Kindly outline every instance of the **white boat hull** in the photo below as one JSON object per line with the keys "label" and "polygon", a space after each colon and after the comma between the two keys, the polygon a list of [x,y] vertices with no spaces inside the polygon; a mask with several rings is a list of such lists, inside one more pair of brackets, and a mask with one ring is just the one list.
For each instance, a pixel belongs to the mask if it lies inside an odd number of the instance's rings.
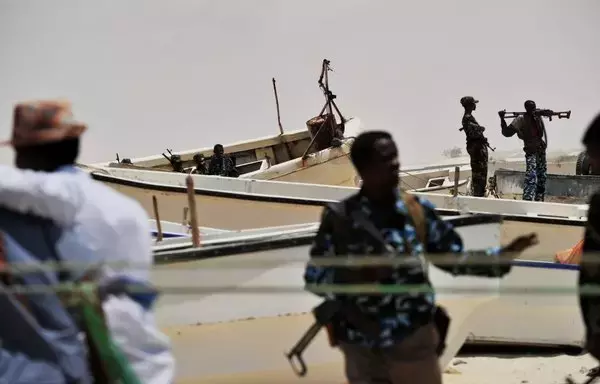
{"label": "white boat hull", "polygon": [[[600,176],[586,175],[571,175],[555,174],[549,172],[547,176],[546,187],[545,201],[552,202],[558,202],[576,204],[586,204],[591,197],[600,187]],[[499,197],[506,199],[522,199],[525,175],[524,171],[501,169],[495,172],[496,186],[496,191]]]}
{"label": "white boat hull", "polygon": [[[221,256],[213,259],[158,265],[154,271],[153,281],[167,292],[160,300],[156,314],[159,324],[173,339],[174,352],[184,370],[179,372],[182,378],[204,379],[200,383],[241,382],[259,377],[247,375],[269,372],[268,377],[294,377],[282,352],[289,349],[313,321],[308,312],[320,302],[318,298],[303,291],[302,275],[309,248],[309,244],[238,253],[229,245],[223,250],[211,246],[198,257]],[[581,346],[582,333],[575,293],[574,271],[554,270],[517,264],[505,279],[491,279],[467,277],[454,277],[434,267],[430,267],[430,278],[438,292],[438,300],[450,313],[452,320],[447,349],[440,364],[446,366],[465,341],[560,346]],[[321,334],[306,352],[310,379],[330,377],[336,371],[342,374],[341,358],[338,352],[327,345],[325,335]],[[468,249],[479,249],[499,244],[500,229],[498,224],[484,223],[470,226],[456,226]],[[507,287],[547,284],[552,281],[572,292],[560,297],[522,293],[518,296],[504,294]],[[448,289],[480,289],[480,292],[450,293]],[[185,287],[187,294],[168,293],[169,288]],[[198,345],[211,345],[211,348],[197,348]],[[195,360],[201,359],[204,364],[193,364]],[[272,288],[272,292],[259,291]],[[268,333],[269,343],[264,342]]]}
{"label": "white boat hull", "polygon": [[[200,379],[235,372],[239,374],[267,370],[290,369],[281,352],[290,348],[311,323],[309,315],[293,315],[307,313],[320,302],[319,298],[304,291],[302,277],[305,263],[308,257],[308,244],[259,252],[251,252],[202,261],[157,266],[154,271],[153,282],[168,291],[170,287],[186,287],[188,291],[212,288],[218,290],[228,286],[227,291],[183,295],[167,294],[160,300],[156,315],[159,323],[169,334],[176,334],[173,343],[176,356],[185,360],[191,349],[190,340],[194,340],[194,345],[211,343],[216,334],[220,334],[217,351],[211,348],[211,353],[203,357],[203,364],[181,364],[190,368],[181,375]],[[485,298],[450,298],[444,303],[453,320],[447,342],[448,346],[446,352],[440,361],[443,366],[447,366],[467,338],[469,327],[465,324],[475,313],[475,309],[493,298],[493,294]],[[458,227],[468,247],[497,245],[499,240],[499,223],[494,220],[477,224]],[[340,356],[337,351],[328,347],[322,334],[312,347],[306,351],[307,361],[340,365]],[[260,287],[265,288],[295,289],[295,292],[251,293]],[[442,272],[435,271],[433,279],[437,282],[451,282],[457,280]],[[189,325],[200,325],[207,328],[205,332],[190,329]],[[247,358],[253,362],[238,370],[236,361],[248,362]],[[261,323],[269,335],[269,343],[264,343],[265,332],[259,332]],[[225,342],[234,335],[236,344]],[[242,358],[245,353],[250,353],[251,357]],[[252,324],[243,321],[252,318]],[[270,236],[277,238],[277,231]]]}
{"label": "white boat hull", "polygon": [[[199,226],[235,230],[318,222],[324,203],[338,201],[356,192],[356,188],[324,186],[307,184],[261,181],[202,176],[196,176],[196,202]],[[442,215],[452,215],[458,212],[499,214],[504,216],[502,241],[506,242],[524,232],[538,232],[540,244],[524,252],[524,257],[548,261],[552,260],[556,252],[571,247],[582,238],[587,206],[529,202],[512,200],[490,199],[460,196],[456,197],[432,193],[418,195],[426,198],[434,204]],[[134,179],[142,172],[118,169],[113,172],[123,177],[100,175],[93,176],[141,203],[149,215],[153,215],[152,196],[157,196],[161,220],[181,222],[188,203],[185,182],[186,175],[181,174],[143,171],[145,183]],[[561,236],[555,235],[559,229]]]}

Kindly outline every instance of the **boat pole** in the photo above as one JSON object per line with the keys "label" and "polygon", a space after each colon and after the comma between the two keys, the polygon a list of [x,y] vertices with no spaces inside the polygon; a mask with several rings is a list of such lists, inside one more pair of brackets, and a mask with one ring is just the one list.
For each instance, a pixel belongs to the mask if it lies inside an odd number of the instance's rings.
{"label": "boat pole", "polygon": [[200,247],[200,236],[197,218],[197,214],[195,201],[194,184],[192,176],[188,175],[186,179],[187,192],[188,198],[188,204],[190,212],[190,222],[192,233],[192,242],[194,247]]}
{"label": "boat pole", "polygon": [[[280,113],[280,109],[277,90],[276,86],[276,82],[275,78],[272,78],[272,81],[275,99],[276,105],[278,124],[280,132],[280,135],[284,135],[284,132],[283,127],[281,121]],[[286,150],[288,156],[288,160],[292,160],[294,158],[291,150],[288,143],[282,137],[282,143],[283,143]]]}
{"label": "boat pole", "polygon": [[455,166],[454,185],[454,189],[453,193],[454,197],[458,196],[458,188],[460,173],[460,168],[459,166]]}
{"label": "boat pole", "polygon": [[276,86],[276,82],[275,78],[272,78],[272,81],[275,99],[276,105],[278,123],[280,134],[283,135],[284,133],[281,121],[280,112],[280,108],[279,103],[277,90]]}
{"label": "boat pole", "polygon": [[156,241],[159,242],[163,240],[163,236],[162,227],[159,214],[158,207],[157,199],[155,195],[152,196],[154,214],[155,220],[156,221],[157,233]]}

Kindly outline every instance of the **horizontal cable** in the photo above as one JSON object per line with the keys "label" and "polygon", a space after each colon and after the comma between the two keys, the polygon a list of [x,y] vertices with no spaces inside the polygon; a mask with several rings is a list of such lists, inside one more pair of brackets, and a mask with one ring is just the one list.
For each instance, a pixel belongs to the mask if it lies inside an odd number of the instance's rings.
{"label": "horizontal cable", "polygon": [[[230,256],[226,259],[216,258],[210,258],[168,263],[154,264],[124,261],[113,261],[102,263],[70,262],[11,263],[0,267],[0,272],[7,272],[15,274],[45,271],[58,271],[83,270],[105,266],[117,269],[135,269],[144,270],[151,269],[156,272],[182,270],[192,270],[262,268],[272,268],[285,266],[285,264],[300,263],[323,267],[350,267],[389,266],[396,267],[421,265],[420,257],[401,254],[395,255],[390,253],[383,255],[340,255],[332,257],[314,257],[310,260],[305,256],[295,257],[291,256],[266,258],[239,256]],[[468,251],[464,253],[448,253],[422,254],[427,261],[439,266],[470,265],[480,266],[499,265],[505,265],[515,262],[549,263],[559,265],[570,265],[556,263],[549,260],[541,260],[533,254],[528,254],[528,259],[511,257],[518,254],[503,253],[498,257],[487,254],[483,251]],[[600,252],[585,253],[585,264],[600,264]],[[548,254],[540,254],[536,256],[544,256],[548,259]]]}
{"label": "horizontal cable", "polygon": [[[407,294],[426,294],[430,293],[443,294],[452,294],[521,295],[525,294],[544,295],[569,295],[580,294],[584,296],[600,296],[600,284],[590,284],[578,288],[575,284],[571,287],[541,286],[472,286],[468,287],[442,286],[432,287],[426,284],[349,284],[345,285],[324,284],[308,286],[306,288],[287,286],[246,286],[224,285],[196,286],[161,286],[155,287],[161,294],[204,295],[226,292],[230,294],[298,294],[310,292],[317,294],[370,295]],[[96,284],[90,283],[80,285],[68,284],[61,284],[53,286],[43,285],[18,285],[4,286],[4,291],[16,294],[76,293],[80,290],[88,290]],[[152,293],[153,291],[132,284],[126,289],[130,293],[135,294]]]}

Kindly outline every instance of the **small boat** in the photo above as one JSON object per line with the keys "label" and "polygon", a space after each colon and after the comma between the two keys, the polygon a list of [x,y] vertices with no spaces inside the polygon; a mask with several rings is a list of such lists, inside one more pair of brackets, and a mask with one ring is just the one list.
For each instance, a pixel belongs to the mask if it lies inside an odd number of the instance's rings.
{"label": "small boat", "polygon": [[[281,352],[290,348],[313,322],[310,310],[320,302],[319,298],[303,291],[302,275],[315,229],[314,225],[283,233],[275,228],[242,241],[231,238],[225,233],[219,235],[221,244],[214,243],[194,249],[190,248],[155,253],[157,264],[153,271],[153,282],[165,292],[157,307],[156,318],[162,329],[171,337],[174,353],[177,359],[179,380],[191,380],[195,383],[277,383],[295,377]],[[555,268],[558,264],[527,261],[516,261],[512,272],[503,279],[491,279],[468,277],[454,277],[433,266],[429,268],[430,278],[438,293],[438,301],[449,311],[452,321],[446,351],[441,360],[441,366],[447,366],[464,342],[554,346],[581,346],[583,330],[580,324],[575,288],[575,272],[573,268]],[[500,244],[500,217],[492,215],[449,217],[463,238],[466,249],[482,249]],[[305,353],[309,365],[308,382],[327,382],[332,376],[343,381],[341,356],[336,350],[329,348],[323,331]],[[535,293],[551,283],[558,284],[550,297]],[[556,294],[556,288],[564,288],[564,293]],[[211,348],[200,348],[204,344]]]}
{"label": "small boat", "polygon": [[[356,192],[357,188],[326,186],[321,185],[227,178],[212,176],[193,176],[195,183],[196,209],[200,226],[230,230],[240,230],[267,227],[313,223],[319,220],[324,205],[342,199]],[[485,213],[498,214],[503,217],[502,234],[504,242],[526,232],[537,232],[541,243],[524,252],[524,257],[553,262],[556,252],[571,247],[582,238],[587,212],[587,205],[544,203],[515,200],[480,198],[468,196],[456,196],[432,193],[414,193],[429,200],[436,206],[439,213],[444,216]],[[157,197],[161,220],[182,222],[188,205],[187,190],[185,184],[186,174],[149,171],[134,171],[123,169],[111,169],[111,175],[92,173],[92,177],[105,183],[141,203],[151,217],[153,217],[153,196]],[[562,236],[554,235],[558,229]]]}
{"label": "small boat", "polygon": [[[343,116],[334,100],[336,96],[329,90],[328,75],[330,68],[328,60],[322,60],[321,75],[318,82],[326,100],[320,113],[306,122],[306,129],[285,133],[279,120],[279,134],[271,136],[224,145],[224,151],[233,162],[237,173],[231,176],[249,179],[320,183],[335,185],[354,185],[356,173],[349,158],[349,150],[354,138],[362,129],[360,120],[356,118],[347,118]],[[117,154],[117,162],[94,164],[86,168],[118,168],[132,170],[173,171],[189,173],[195,168],[194,155],[201,155],[206,161],[207,168],[213,153],[213,146],[191,150],[179,151],[175,154],[169,149],[169,155],[164,154],[141,158],[120,160]],[[279,104],[274,78],[273,80],[278,118],[279,116]]]}
{"label": "small boat", "polygon": [[[153,271],[153,282],[165,292],[157,307],[156,318],[159,324],[171,337],[174,353],[178,362],[179,379],[208,380],[199,382],[219,382],[217,376],[236,374],[256,374],[261,371],[279,370],[281,374],[294,375],[281,352],[291,347],[313,321],[307,313],[320,302],[319,298],[303,290],[302,274],[316,227],[312,225],[290,231],[275,229],[241,241],[224,233],[221,237],[222,245],[204,245],[199,248],[160,252],[155,254],[157,264]],[[469,335],[469,319],[476,309],[496,296],[492,291],[487,297],[451,298],[443,302],[453,319],[445,353],[440,363],[446,367]],[[477,249],[498,245],[500,217],[491,215],[474,217],[457,217],[449,219],[461,234],[468,249]],[[320,375],[312,364],[327,363],[339,368],[339,375],[343,372],[339,353],[322,342],[325,338],[321,335],[305,353],[310,364],[307,378],[314,379]],[[434,284],[448,285],[458,280],[445,273],[435,270],[432,277]],[[195,349],[193,362],[189,353]],[[269,343],[263,341],[268,333]],[[208,344],[211,348],[199,348]],[[239,381],[244,377],[236,376]]]}
{"label": "small boat", "polygon": [[[600,176],[594,175],[589,175],[559,174],[547,173],[546,192],[545,200],[549,202],[556,202],[576,204],[585,204],[589,199],[600,187]],[[495,191],[498,197],[506,199],[522,199],[525,172],[521,171],[504,169],[499,169],[494,173],[495,183]]]}

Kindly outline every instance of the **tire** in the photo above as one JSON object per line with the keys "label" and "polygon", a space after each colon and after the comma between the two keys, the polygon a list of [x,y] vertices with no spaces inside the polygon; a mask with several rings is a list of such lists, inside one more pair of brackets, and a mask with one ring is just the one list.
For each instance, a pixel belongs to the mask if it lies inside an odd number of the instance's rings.
{"label": "tire", "polygon": [[590,175],[592,172],[587,153],[586,152],[582,152],[578,155],[576,163],[576,175]]}

